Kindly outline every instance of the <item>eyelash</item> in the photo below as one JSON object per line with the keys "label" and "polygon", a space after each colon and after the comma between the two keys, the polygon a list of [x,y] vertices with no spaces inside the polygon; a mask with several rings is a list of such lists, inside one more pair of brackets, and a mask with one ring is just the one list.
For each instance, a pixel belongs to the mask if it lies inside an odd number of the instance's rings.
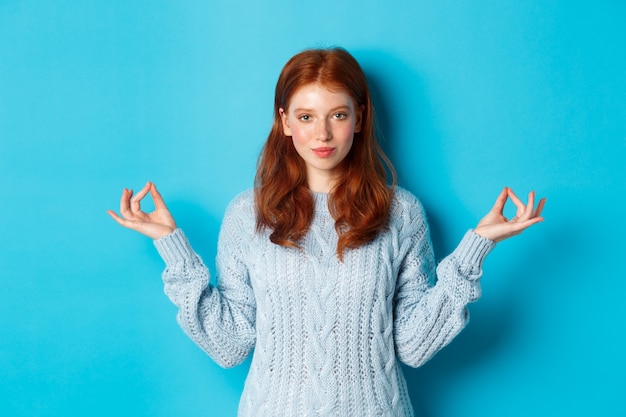
{"label": "eyelash", "polygon": [[[333,117],[338,120],[343,120],[347,118],[349,116],[345,113],[341,112],[336,112],[338,113],[333,114]],[[311,116],[307,114],[299,116],[299,119],[302,121],[309,121],[311,118]]]}

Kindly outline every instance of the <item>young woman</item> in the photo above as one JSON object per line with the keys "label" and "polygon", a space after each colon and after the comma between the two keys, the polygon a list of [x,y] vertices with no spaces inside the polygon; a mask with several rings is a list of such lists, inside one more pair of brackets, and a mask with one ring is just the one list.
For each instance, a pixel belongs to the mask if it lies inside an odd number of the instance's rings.
{"label": "young woman", "polygon": [[[209,285],[208,270],[176,224],[154,184],[149,183],[138,193],[123,189],[119,214],[108,212],[121,225],[151,237],[166,264],[163,278],[167,295],[179,308],[178,321],[186,333],[221,366],[230,367],[239,364],[255,349],[239,408],[239,416],[410,416],[414,414],[398,360],[417,368],[453,339],[468,321],[466,305],[480,296],[479,280],[483,260],[497,243],[542,220],[543,199],[534,207],[534,193],[530,193],[526,205],[507,187],[501,193],[492,209],[473,230],[467,232],[454,252],[436,266],[424,212],[418,200],[407,191],[387,182],[385,164],[393,177],[393,169],[379,147],[374,132],[372,105],[365,77],[356,60],[344,49],[307,50],[291,58],[281,72],[275,91],[274,122],[259,161],[254,189],[242,193],[229,204],[220,232],[217,259],[218,286]],[[508,221],[502,214],[508,197],[517,205],[517,215]],[[156,207],[152,213],[141,212],[140,201],[150,193]]]}

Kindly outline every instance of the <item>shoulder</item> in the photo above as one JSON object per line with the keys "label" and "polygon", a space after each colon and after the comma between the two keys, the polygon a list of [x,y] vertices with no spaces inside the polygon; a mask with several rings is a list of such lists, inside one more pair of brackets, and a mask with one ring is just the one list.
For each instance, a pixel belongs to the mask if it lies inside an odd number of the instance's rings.
{"label": "shoulder", "polygon": [[425,217],[424,209],[417,197],[407,190],[401,187],[396,186],[393,191],[390,210],[390,217],[403,216],[408,216],[415,217],[413,216]]}
{"label": "shoulder", "polygon": [[233,211],[237,212],[239,211],[254,210],[254,189],[248,189],[241,192],[234,197],[230,202],[227,207],[226,211],[229,212]]}
{"label": "shoulder", "polygon": [[248,189],[238,194],[231,200],[226,209],[224,217],[224,223],[235,223],[246,229],[254,226],[256,220],[254,204],[254,189]]}
{"label": "shoulder", "polygon": [[389,227],[393,229],[398,229],[401,235],[414,233],[421,229],[426,231],[427,227],[427,220],[425,211],[422,204],[415,195],[403,188],[396,186],[393,192],[391,203],[389,221]]}

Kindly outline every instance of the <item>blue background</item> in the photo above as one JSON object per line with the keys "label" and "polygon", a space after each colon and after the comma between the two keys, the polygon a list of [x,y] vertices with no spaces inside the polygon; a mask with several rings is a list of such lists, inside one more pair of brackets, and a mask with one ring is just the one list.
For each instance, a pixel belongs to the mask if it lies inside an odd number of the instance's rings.
{"label": "blue background", "polygon": [[626,371],[624,331],[624,165],[626,161],[626,5],[620,1],[390,1],[368,0],[301,2],[274,1],[22,1],[0,0],[0,416],[234,416],[248,365],[222,371],[177,328],[174,308],[163,293],[160,275],[163,265],[149,239],[117,226],[104,211],[117,208],[122,187],[140,188],[148,180],[155,181],[198,252],[212,266],[220,221],[229,199],[252,184],[256,159],[270,126],[274,83],[285,60],[306,47],[343,45],[357,57],[369,77],[384,134],[384,146],[397,167],[401,185],[420,196],[428,212],[437,258],[443,258],[490,207],[505,184],[522,194],[534,189],[547,199],[545,222],[496,248],[485,264],[483,299],[471,306],[472,322],[462,334],[423,368],[406,371],[416,415],[429,417],[480,416],[625,415]]}

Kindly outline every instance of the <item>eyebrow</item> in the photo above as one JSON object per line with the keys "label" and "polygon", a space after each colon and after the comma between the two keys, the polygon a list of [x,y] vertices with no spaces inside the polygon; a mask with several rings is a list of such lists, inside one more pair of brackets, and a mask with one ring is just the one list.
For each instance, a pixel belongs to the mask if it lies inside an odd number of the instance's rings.
{"label": "eyebrow", "polygon": [[[334,108],[330,110],[330,113],[336,112],[340,110],[350,110],[350,107],[346,105],[342,105]],[[297,108],[292,110],[294,111],[292,112],[313,112],[313,109],[303,108]]]}

